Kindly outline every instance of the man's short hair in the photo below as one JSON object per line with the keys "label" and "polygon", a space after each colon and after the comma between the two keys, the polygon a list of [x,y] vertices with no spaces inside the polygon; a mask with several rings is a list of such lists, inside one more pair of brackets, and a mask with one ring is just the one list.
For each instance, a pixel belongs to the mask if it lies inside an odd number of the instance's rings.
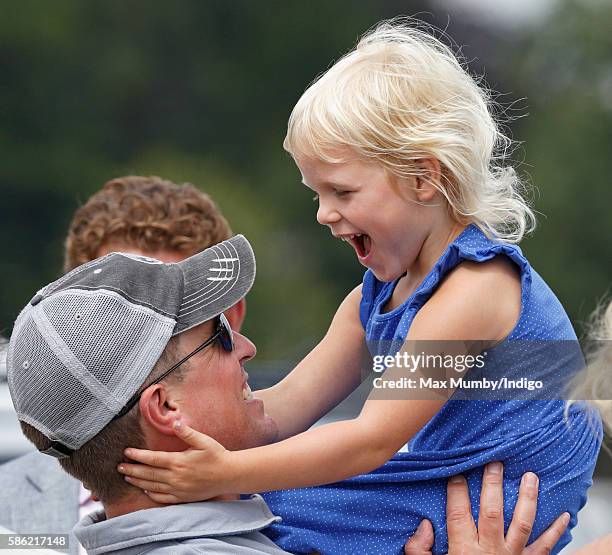
{"label": "man's short hair", "polygon": [[177,251],[188,256],[231,237],[232,232],[228,223],[210,197],[188,182],[180,185],[156,176],[124,176],[109,181],[82,206],[77,210],[70,225],[65,245],[64,270],[69,271],[95,258],[100,247],[109,243],[121,243],[152,253],[162,249]]}

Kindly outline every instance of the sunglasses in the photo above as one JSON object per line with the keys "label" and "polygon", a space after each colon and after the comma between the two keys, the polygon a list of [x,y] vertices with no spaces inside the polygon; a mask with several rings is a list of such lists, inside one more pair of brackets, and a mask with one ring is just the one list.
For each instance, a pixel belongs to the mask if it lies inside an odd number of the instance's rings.
{"label": "sunglasses", "polygon": [[222,312],[216,319],[215,330],[212,335],[205,340],[205,341],[163,373],[152,382],[147,385],[139,392],[132,396],[121,410],[112,420],[115,420],[127,414],[138,401],[143,392],[149,387],[158,383],[168,376],[172,372],[198,353],[202,351],[213,343],[218,342],[225,351],[229,352],[233,351],[234,347],[233,333],[230,324]]}

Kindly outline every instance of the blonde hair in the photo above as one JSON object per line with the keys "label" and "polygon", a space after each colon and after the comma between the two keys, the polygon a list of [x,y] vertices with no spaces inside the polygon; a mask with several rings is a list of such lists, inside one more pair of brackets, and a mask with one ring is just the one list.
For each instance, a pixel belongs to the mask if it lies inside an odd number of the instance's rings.
{"label": "blonde hair", "polygon": [[591,405],[598,409],[609,432],[612,433],[612,300],[607,305],[603,305],[596,311],[592,317],[590,336],[593,346],[587,354],[587,367],[574,378],[570,386],[571,392],[571,400],[567,402],[567,408],[579,400],[588,400]]}
{"label": "blonde hair", "polygon": [[347,160],[334,155],[339,148],[347,147],[359,157],[378,161],[393,174],[402,177],[423,175],[418,166],[418,160],[434,157],[442,167],[442,178],[436,187],[447,200],[451,216],[460,223],[475,223],[488,235],[507,242],[517,242],[535,227],[535,216],[521,194],[525,187],[512,167],[503,165],[512,143],[497,125],[492,115],[495,105],[488,90],[478,85],[449,48],[429,32],[419,29],[423,26],[405,17],[380,23],[361,38],[356,47],[337,62],[305,91],[291,113],[283,147],[294,157],[311,156],[330,163],[339,163]]}

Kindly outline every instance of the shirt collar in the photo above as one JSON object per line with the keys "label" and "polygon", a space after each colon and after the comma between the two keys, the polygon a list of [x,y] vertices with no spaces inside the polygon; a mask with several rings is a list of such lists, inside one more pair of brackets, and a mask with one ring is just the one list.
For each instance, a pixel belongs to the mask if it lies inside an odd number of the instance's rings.
{"label": "shirt collar", "polygon": [[173,505],[157,508],[146,509],[107,519],[104,511],[97,511],[84,517],[74,528],[75,535],[90,555],[97,555],[103,553],[161,541],[192,538],[237,535],[260,530],[281,519],[272,513],[260,495],[254,495],[249,499],[230,501],[210,501]]}

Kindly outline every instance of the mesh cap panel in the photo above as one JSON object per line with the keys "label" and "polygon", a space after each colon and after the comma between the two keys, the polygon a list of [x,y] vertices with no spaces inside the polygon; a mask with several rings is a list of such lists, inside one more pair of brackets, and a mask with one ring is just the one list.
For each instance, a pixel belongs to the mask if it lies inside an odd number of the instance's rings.
{"label": "mesh cap panel", "polygon": [[105,389],[109,391],[121,408],[129,398],[142,383],[163,351],[174,325],[173,321],[161,320],[165,325],[157,326],[159,315],[145,307],[127,304],[121,296],[113,292],[72,291],[56,294],[44,306],[44,312],[49,318],[69,349]]}
{"label": "mesh cap panel", "polygon": [[[20,371],[27,375],[28,379],[16,380],[9,378],[9,384],[13,396],[18,417],[27,422],[49,437],[57,437],[62,436],[67,445],[75,444],[78,434],[71,432],[62,434],[67,422],[91,403],[93,397],[88,390],[66,371],[64,366],[51,350],[40,334],[32,318],[25,318],[21,324],[19,332],[24,335],[24,341],[10,354]],[[51,384],[57,384],[52,389]]]}
{"label": "mesh cap panel", "polygon": [[51,439],[56,439],[73,449],[78,448],[101,430],[144,382],[164,349],[173,331],[174,321],[145,307],[129,304],[117,293],[110,291],[71,291],[57,293],[39,305],[26,308],[19,317],[14,332],[21,338],[9,355],[12,369],[9,384],[19,418],[31,424]]}

